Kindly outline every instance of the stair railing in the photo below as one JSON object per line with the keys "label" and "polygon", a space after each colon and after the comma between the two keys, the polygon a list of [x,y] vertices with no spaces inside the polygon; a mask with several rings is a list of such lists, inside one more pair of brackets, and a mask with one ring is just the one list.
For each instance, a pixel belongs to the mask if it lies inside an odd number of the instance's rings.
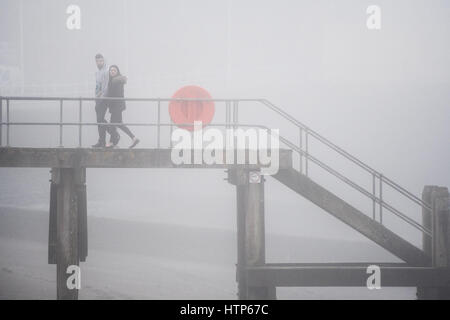
{"label": "stair railing", "polygon": [[[299,144],[298,145],[280,136],[280,141],[299,154],[300,158],[300,171],[302,174],[302,159],[304,156],[305,162],[305,175],[308,176],[308,161],[311,161],[342,181],[369,198],[373,201],[373,212],[372,219],[376,221],[375,212],[376,205],[379,205],[380,219],[379,223],[383,224],[382,217],[382,209],[386,209],[415,228],[427,235],[431,237],[431,230],[425,227],[383,200],[383,185],[385,184],[389,186],[393,189],[425,210],[425,212],[431,213],[432,209],[429,205],[397,183],[388,178],[365,163],[347,152],[341,148],[299,121],[289,114],[266,99],[261,99],[260,102],[268,108],[276,113],[296,126],[300,134]],[[372,193],[332,168],[309,153],[309,145],[310,137],[312,137],[352,162],[367,172],[372,176]],[[376,195],[376,179],[378,179],[379,185],[379,196]],[[303,133],[305,136],[305,146],[303,146]]]}

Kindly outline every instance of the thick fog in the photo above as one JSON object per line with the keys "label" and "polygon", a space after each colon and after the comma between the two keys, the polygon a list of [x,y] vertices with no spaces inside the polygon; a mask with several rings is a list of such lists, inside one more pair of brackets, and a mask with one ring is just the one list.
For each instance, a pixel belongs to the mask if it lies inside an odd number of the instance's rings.
{"label": "thick fog", "polygon": [[[196,0],[183,1],[105,0],[0,0],[0,67],[10,72],[0,83],[0,94],[4,96],[36,96],[93,97],[95,86],[95,55],[102,52],[108,64],[117,64],[128,79],[125,97],[169,98],[184,85],[198,85],[208,90],[213,98],[265,98],[314,130],[419,197],[425,185],[450,186],[450,89],[450,3],[446,1],[384,0],[368,1],[228,0],[218,1]],[[236,189],[224,179],[227,175],[223,170],[123,169],[87,169],[88,216],[230,230],[236,230]],[[268,176],[265,190],[266,228],[270,234],[370,242],[364,237]],[[0,206],[48,211],[49,171],[41,169],[0,169]],[[298,144],[298,129],[262,105],[242,102],[239,119],[242,123],[261,124],[280,130],[280,134]],[[11,146],[57,147],[59,143],[57,127],[11,127]],[[11,102],[11,121],[59,121],[58,102]],[[310,177],[371,216],[372,202],[311,163]],[[371,191],[372,177],[312,140],[309,152]],[[130,102],[124,114],[124,122],[156,122],[156,103]],[[418,247],[421,242],[421,234],[385,210],[383,217],[385,223]],[[392,190],[385,189],[386,199],[417,221],[421,221],[421,208],[399,198]],[[374,4],[381,8],[381,30],[368,30],[366,8]],[[140,148],[156,147],[156,131],[151,128],[133,128],[141,140]],[[80,6],[81,29],[67,29],[67,8],[71,5]],[[76,147],[78,143],[77,127],[64,129],[64,147]],[[97,139],[96,127],[83,129],[83,147],[90,147]],[[78,121],[78,103],[65,105],[64,121]],[[95,122],[94,104],[88,101],[83,107],[83,121]],[[224,122],[225,110],[223,103],[216,103],[215,123]],[[167,103],[163,103],[163,121],[170,122]],[[268,260],[279,258],[268,242]],[[163,146],[168,147],[169,133],[166,129],[162,134]],[[129,142],[123,134],[124,147]]]}

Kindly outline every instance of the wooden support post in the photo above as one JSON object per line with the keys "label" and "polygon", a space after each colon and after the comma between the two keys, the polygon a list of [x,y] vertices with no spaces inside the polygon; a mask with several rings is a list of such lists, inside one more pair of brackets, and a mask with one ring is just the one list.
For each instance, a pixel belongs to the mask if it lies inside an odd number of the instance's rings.
{"label": "wooden support post", "polygon": [[436,197],[434,205],[435,215],[434,224],[433,228],[435,236],[433,240],[433,266],[440,267],[450,267],[450,218],[450,208],[449,195],[447,194],[446,196],[437,198]]}
{"label": "wooden support post", "polygon": [[87,217],[87,203],[86,180],[86,168],[76,168],[75,171],[77,199],[78,219],[78,238],[79,258],[81,262],[85,262],[88,254],[88,240]]}
{"label": "wooden support post", "polygon": [[236,280],[238,284],[238,299],[243,300],[247,297],[246,272],[245,274],[245,230],[246,194],[246,186],[243,184],[237,184],[236,187],[237,211],[237,261],[236,276]]}
{"label": "wooden support post", "polygon": [[69,266],[79,266],[78,236],[78,203],[76,187],[75,169],[65,169],[59,169],[59,181],[57,191],[57,215],[56,219],[57,231],[57,245],[56,249],[57,273],[57,300],[74,300],[78,299],[78,289],[69,289],[67,285],[67,280],[70,275],[67,272]]}
{"label": "wooden support post", "polygon": [[265,264],[265,236],[264,213],[264,177],[257,171],[249,171],[245,169],[237,169],[229,171],[229,181],[236,185],[237,203],[237,226],[238,260],[237,266],[238,298],[242,300],[267,299],[276,299],[276,291],[275,287],[256,287],[247,285],[247,276],[246,267],[261,266]]}
{"label": "wooden support post", "polygon": [[449,248],[447,243],[449,230],[447,229],[448,225],[448,203],[449,193],[447,188],[442,187],[438,187],[431,193],[432,207],[432,242],[431,246],[432,254],[432,267],[445,267],[449,266],[447,258],[450,252],[447,252]]}
{"label": "wooden support post", "polygon": [[57,264],[56,256],[57,240],[57,193],[59,181],[59,169],[51,169],[50,192],[49,219],[49,227],[48,250],[48,264]]}
{"label": "wooden support post", "polygon": [[[422,208],[422,224],[426,229],[431,230],[432,228],[432,212],[425,208]],[[425,253],[431,257],[432,248],[431,247],[431,237],[423,232],[422,239],[422,248]],[[422,193],[422,201],[431,206],[431,193],[435,187],[433,186],[425,186]]]}
{"label": "wooden support post", "polygon": [[[430,229],[432,233],[431,237],[424,235],[423,242],[423,247],[424,251],[430,254],[432,258],[432,267],[437,268],[450,268],[450,196],[447,188],[434,186],[425,186],[423,194],[423,199],[432,209],[430,214],[428,210],[424,210],[422,219],[424,226]],[[450,282],[445,286],[437,288],[433,287],[419,287],[417,291],[417,295],[419,299],[450,299]]]}
{"label": "wooden support post", "polygon": [[[433,206],[434,217],[433,226],[433,242],[432,246],[433,250],[433,266],[437,268],[446,268],[450,267],[450,197],[447,189],[445,194],[435,198]],[[441,299],[450,300],[450,282],[446,286],[437,288],[437,299]]]}
{"label": "wooden support post", "polygon": [[57,295],[58,299],[77,299],[78,293],[68,289],[66,285],[67,277],[66,271],[68,266],[73,265],[79,265],[79,262],[85,262],[88,253],[87,230],[87,209],[86,186],[86,168],[78,168],[68,169],[52,168],[51,173],[49,225],[48,264],[57,264]]}

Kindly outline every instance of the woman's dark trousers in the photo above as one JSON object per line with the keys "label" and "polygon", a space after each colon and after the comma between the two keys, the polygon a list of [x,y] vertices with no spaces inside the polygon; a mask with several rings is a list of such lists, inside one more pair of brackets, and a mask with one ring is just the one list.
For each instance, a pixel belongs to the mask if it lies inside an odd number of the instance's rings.
{"label": "woman's dark trousers", "polygon": [[[122,114],[123,110],[121,108],[113,107],[111,109],[110,107],[111,116],[110,123],[121,123],[123,122],[122,118]],[[112,137],[117,137],[117,128],[119,128],[120,129],[132,139],[136,138],[135,137],[128,127],[122,124],[123,125],[115,126],[110,126],[114,132],[111,136]]]}

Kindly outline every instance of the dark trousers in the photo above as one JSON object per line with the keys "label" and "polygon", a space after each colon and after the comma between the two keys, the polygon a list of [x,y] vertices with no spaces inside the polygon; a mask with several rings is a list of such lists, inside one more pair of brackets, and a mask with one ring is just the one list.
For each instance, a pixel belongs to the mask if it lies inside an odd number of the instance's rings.
{"label": "dark trousers", "polygon": [[[116,107],[112,107],[110,108],[111,116],[110,123],[123,123],[122,114],[123,110],[120,108]],[[117,128],[119,128],[120,129],[132,139],[135,137],[134,135],[128,127],[122,124],[123,125],[115,126],[109,126],[109,127],[112,132],[111,137],[117,137],[118,133],[117,132]]]}
{"label": "dark trousers", "polygon": [[95,112],[96,110],[97,119],[97,123],[105,123],[105,125],[98,125],[99,141],[100,143],[105,144],[106,142],[106,132],[108,132],[112,137],[116,132],[112,130],[114,129],[106,125],[107,122],[105,118],[106,113],[108,109],[108,107],[106,101],[96,101]]}

